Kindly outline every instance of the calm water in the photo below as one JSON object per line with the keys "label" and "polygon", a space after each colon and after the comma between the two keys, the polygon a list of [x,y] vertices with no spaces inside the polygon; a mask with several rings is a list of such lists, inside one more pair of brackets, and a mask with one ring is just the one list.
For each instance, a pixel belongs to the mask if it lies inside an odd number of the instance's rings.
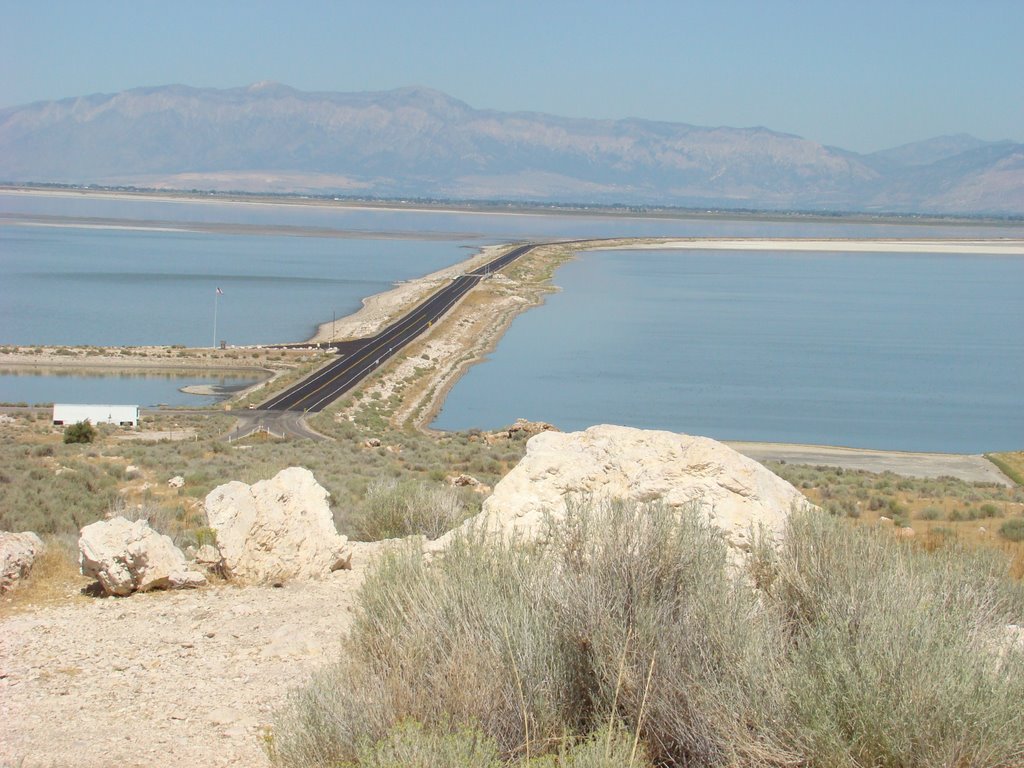
{"label": "calm water", "polygon": [[[235,345],[304,340],[314,334],[317,324],[358,310],[363,297],[389,289],[397,281],[432,272],[469,255],[457,242],[289,237],[0,225],[0,343],[64,345],[212,345],[215,308],[217,339]],[[225,292],[214,303],[217,286]]]}
{"label": "calm water", "polygon": [[769,220],[762,218],[691,217],[678,219],[613,216],[556,214],[518,214],[417,211],[288,204],[104,198],[75,195],[39,195],[0,191],[0,214],[14,214],[113,218],[138,221],[198,222],[203,223],[304,226],[355,233],[393,233],[414,237],[418,235],[447,236],[458,241],[501,241],[512,239],[684,236],[764,237],[1024,237],[1024,222],[1005,226],[851,222],[815,222],[803,220]]}
{"label": "calm water", "polygon": [[519,417],[549,421],[569,431],[604,422],[665,429],[715,437],[909,450],[967,452],[1024,448],[1024,259],[980,256],[682,251],[591,251],[560,269],[555,282],[565,290],[549,297],[546,305],[518,317],[490,360],[475,367],[453,388],[434,426],[444,429],[500,427]]}
{"label": "calm water", "polygon": [[146,406],[161,404],[198,407],[218,402],[219,397],[187,394],[179,390],[183,387],[197,385],[239,388],[254,384],[259,378],[247,375],[188,375],[150,372],[125,374],[84,374],[80,371],[43,374],[0,368],[0,402],[13,403],[23,402],[29,404],[62,402],[108,404],[135,404]]}
{"label": "calm water", "polygon": [[[475,367],[455,388],[436,424],[442,428],[497,427],[520,416],[551,421],[569,430],[604,421],[671,429],[720,437],[946,451],[994,450],[1024,446],[1024,358],[1020,330],[1024,325],[1022,259],[954,256],[649,251],[589,253],[557,273],[564,291],[515,321],[490,362]],[[363,297],[460,260],[485,243],[522,239],[652,236],[773,237],[1024,237],[1024,225],[942,225],[709,218],[666,219],[563,215],[516,215],[402,211],[268,204],[110,199],[0,192],[0,344],[213,344],[214,290],[219,287],[216,337],[234,345],[306,339],[319,323],[357,310]],[[304,237],[31,226],[13,223],[21,215],[119,218],[127,226],[156,221],[303,226],[346,231],[354,238]],[[174,402],[171,394],[124,395],[125,402]],[[3,395],[0,399],[42,401],[64,397]]]}

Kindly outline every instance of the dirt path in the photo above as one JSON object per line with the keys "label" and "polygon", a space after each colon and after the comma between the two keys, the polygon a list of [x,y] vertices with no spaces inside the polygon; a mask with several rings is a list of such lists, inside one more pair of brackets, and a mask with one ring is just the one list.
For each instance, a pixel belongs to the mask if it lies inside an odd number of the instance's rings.
{"label": "dirt path", "polygon": [[728,442],[728,446],[757,461],[783,461],[787,463],[834,466],[877,472],[891,472],[906,476],[932,478],[943,476],[950,476],[969,482],[981,482],[1012,486],[1013,482],[982,455],[971,455],[883,451],[824,446],[747,442]]}
{"label": "dirt path", "polygon": [[354,571],[339,571],[323,582],[287,585],[283,588],[221,586],[182,592],[155,592],[124,598],[77,598],[59,605],[31,608],[0,618],[0,766],[90,768],[160,766],[167,768],[254,768],[270,765],[261,748],[261,735],[290,688],[302,683],[312,671],[338,656],[340,639],[351,624],[355,598],[370,556],[354,559]]}

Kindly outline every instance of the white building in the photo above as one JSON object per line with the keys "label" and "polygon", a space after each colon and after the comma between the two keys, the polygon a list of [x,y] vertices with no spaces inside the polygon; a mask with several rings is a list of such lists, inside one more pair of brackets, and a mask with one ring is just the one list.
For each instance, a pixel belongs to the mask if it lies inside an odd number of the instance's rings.
{"label": "white building", "polygon": [[88,421],[94,425],[104,423],[130,427],[137,427],[139,423],[139,405],[101,405],[79,404],[53,404],[53,424],[58,426],[74,424],[79,422]]}

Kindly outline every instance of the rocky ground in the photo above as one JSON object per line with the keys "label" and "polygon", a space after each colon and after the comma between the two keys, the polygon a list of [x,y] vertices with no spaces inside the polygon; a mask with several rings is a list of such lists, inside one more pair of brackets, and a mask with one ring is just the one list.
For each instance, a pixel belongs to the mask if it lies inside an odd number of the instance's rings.
{"label": "rocky ground", "polygon": [[197,590],[136,594],[129,598],[77,598],[60,604],[27,608],[0,618],[0,766],[38,767],[163,766],[253,767],[269,764],[261,746],[266,727],[291,688],[302,683],[312,670],[336,658],[353,615],[354,599],[372,556],[372,549],[353,557],[353,570],[338,571],[323,581],[274,587],[213,586]]}

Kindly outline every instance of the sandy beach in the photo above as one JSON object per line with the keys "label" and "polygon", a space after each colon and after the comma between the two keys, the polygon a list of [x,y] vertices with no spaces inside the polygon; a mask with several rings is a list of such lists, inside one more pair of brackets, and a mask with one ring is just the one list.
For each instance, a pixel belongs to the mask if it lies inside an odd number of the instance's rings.
{"label": "sandy beach", "polygon": [[971,239],[916,239],[912,240],[896,239],[802,239],[744,238],[729,239],[717,238],[694,238],[688,239],[643,240],[633,244],[614,247],[622,250],[665,249],[816,252],[871,253],[940,253],[1006,255],[1024,256],[1024,240],[1012,239],[985,240]]}

